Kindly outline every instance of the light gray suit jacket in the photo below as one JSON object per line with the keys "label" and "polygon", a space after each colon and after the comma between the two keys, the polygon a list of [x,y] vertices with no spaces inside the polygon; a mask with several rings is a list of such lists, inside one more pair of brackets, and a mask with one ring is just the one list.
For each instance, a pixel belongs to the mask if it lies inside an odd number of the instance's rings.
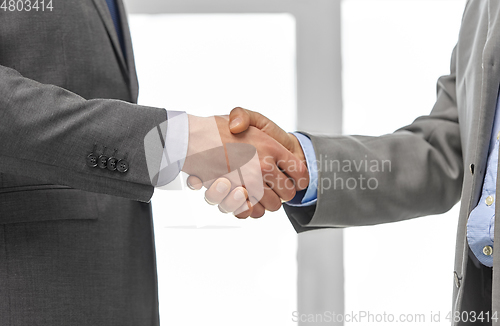
{"label": "light gray suit jacket", "polygon": [[[125,41],[126,57],[122,52],[105,0],[66,0],[53,2],[53,11],[12,12],[0,10],[0,322],[1,326],[140,325],[158,325],[157,285],[151,208],[148,202],[153,192],[147,169],[144,148],[144,138],[148,131],[166,120],[166,110],[136,105],[138,90],[129,30],[123,5],[118,1]],[[92,151],[101,154],[106,145],[106,156],[111,156],[116,148],[115,157],[128,160],[129,170],[125,173],[87,166],[87,157]]]}
{"label": "light gray suit jacket", "polygon": [[[482,300],[476,292],[481,288],[480,276],[475,274],[468,252],[466,225],[469,214],[479,200],[500,83],[500,0],[470,0],[466,5],[458,40],[451,59],[451,73],[438,79],[436,103],[430,115],[417,118],[413,123],[391,134],[378,137],[350,136],[330,137],[311,136],[319,164],[318,202],[315,206],[307,208],[284,207],[298,232],[324,227],[344,227],[385,223],[445,212],[461,199],[461,206],[457,237],[454,278],[453,311],[471,311],[476,302]],[[492,309],[500,314],[500,250],[494,249]],[[500,222],[497,217],[495,225],[495,243],[500,243]],[[500,216],[500,203],[496,201],[496,217]],[[364,179],[365,190],[361,190],[360,177]],[[357,180],[356,188],[354,182],[350,177]]]}

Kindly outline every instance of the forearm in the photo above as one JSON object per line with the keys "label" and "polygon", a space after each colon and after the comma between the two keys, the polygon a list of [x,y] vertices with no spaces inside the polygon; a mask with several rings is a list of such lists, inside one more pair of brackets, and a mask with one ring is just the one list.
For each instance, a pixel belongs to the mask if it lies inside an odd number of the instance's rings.
{"label": "forearm", "polygon": [[[0,116],[1,122],[0,135],[2,142],[0,149],[0,172],[31,177],[47,183],[64,185],[83,190],[120,196],[136,200],[148,201],[152,195],[153,189],[148,171],[144,146],[144,138],[148,132],[166,120],[166,110],[142,106],[115,100],[86,100],[76,94],[52,85],[44,85],[23,77],[14,70],[0,66]],[[126,173],[90,167],[86,164],[86,157],[95,150],[108,155],[114,154],[117,158],[126,159],[130,166]]]}
{"label": "forearm", "polygon": [[377,224],[397,221],[427,215],[445,212],[453,206],[460,198],[463,173],[463,167],[458,134],[458,127],[452,127],[453,131],[441,136],[453,138],[458,142],[448,148],[446,155],[420,136],[409,132],[400,132],[380,137],[365,137],[311,138],[318,149],[319,174],[318,179],[318,200],[315,212],[308,224],[310,226],[335,226],[339,227]]}
{"label": "forearm", "polygon": [[314,209],[290,207],[285,209],[299,232],[317,227],[340,227],[378,224],[444,212],[449,209],[460,199],[463,175],[463,161],[456,93],[456,49],[452,55],[449,75],[443,76],[437,81],[437,100],[430,114],[418,118],[411,124],[394,133],[378,137],[352,136],[326,137],[310,136],[317,156],[318,166],[318,199]]}

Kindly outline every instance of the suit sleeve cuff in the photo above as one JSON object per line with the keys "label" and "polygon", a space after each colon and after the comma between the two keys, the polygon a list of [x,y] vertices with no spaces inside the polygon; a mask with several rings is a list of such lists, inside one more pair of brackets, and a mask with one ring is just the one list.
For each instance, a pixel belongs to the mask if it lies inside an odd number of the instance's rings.
{"label": "suit sleeve cuff", "polygon": [[307,188],[301,191],[297,192],[297,195],[290,201],[285,204],[292,206],[301,207],[314,205],[317,201],[317,192],[318,174],[317,169],[316,154],[312,142],[309,137],[301,133],[295,132],[293,134],[298,140],[301,146],[305,156],[308,169],[309,177],[310,182]]}
{"label": "suit sleeve cuff", "polygon": [[158,175],[158,182],[156,186],[158,187],[166,185],[174,180],[181,171],[183,167],[187,153],[189,137],[189,130],[188,117],[185,112],[177,111],[167,111],[167,123],[165,124],[166,128],[161,128],[162,133],[164,134],[165,144],[163,151],[159,174]]}

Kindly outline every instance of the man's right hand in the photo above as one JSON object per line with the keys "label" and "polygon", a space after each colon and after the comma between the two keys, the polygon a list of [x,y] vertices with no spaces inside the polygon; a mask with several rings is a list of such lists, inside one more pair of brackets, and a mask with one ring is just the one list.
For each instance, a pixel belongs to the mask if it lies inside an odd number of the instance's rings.
{"label": "man's right hand", "polygon": [[[238,134],[247,130],[248,128],[253,127],[257,128],[271,137],[281,144],[297,157],[305,164],[306,164],[305,156],[299,142],[294,135],[285,131],[272,121],[260,113],[238,107],[232,110],[229,117],[229,123],[230,131],[234,134]],[[302,189],[308,186],[306,185]]]}
{"label": "man's right hand", "polygon": [[[189,116],[189,130],[190,134],[187,157],[182,170],[190,175],[198,177],[204,185],[209,189],[206,194],[207,203],[219,205],[219,209],[224,212],[233,212],[237,217],[244,218],[248,216],[259,217],[264,214],[265,210],[274,211],[281,207],[281,198],[285,201],[291,200],[295,195],[296,190],[301,190],[307,187],[309,182],[307,168],[303,162],[303,155],[299,158],[267,133],[255,127],[249,127],[235,135],[231,133],[228,126],[228,120],[224,117],[216,117],[204,118]],[[199,187],[195,178],[189,178],[190,185],[195,188]],[[249,115],[247,120],[250,124],[255,117]],[[288,146],[294,146],[293,139],[289,139]],[[217,179],[223,175],[226,179]],[[256,152],[257,165],[254,158]]]}

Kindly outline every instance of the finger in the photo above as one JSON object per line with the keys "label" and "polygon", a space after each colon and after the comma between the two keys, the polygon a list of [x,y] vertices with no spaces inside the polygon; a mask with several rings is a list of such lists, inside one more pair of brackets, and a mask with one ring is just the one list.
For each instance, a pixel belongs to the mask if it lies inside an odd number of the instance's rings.
{"label": "finger", "polygon": [[276,211],[280,209],[282,204],[281,199],[266,183],[264,186],[264,194],[259,203],[265,210],[272,211]]}
{"label": "finger", "polygon": [[219,204],[219,208],[223,213],[227,213],[234,212],[244,204],[246,203],[248,196],[248,194],[245,188],[241,187],[237,187],[226,196],[223,201]]}
{"label": "finger", "polygon": [[230,131],[234,134],[240,133],[246,130],[251,126],[254,126],[267,134],[279,142],[290,151],[292,151],[294,145],[287,133],[272,121],[260,113],[238,107],[232,110],[229,117],[229,121]]}
{"label": "finger", "polygon": [[235,216],[240,219],[245,219],[250,216],[253,210],[253,207],[249,201],[247,200],[244,204],[237,209],[234,213]]}
{"label": "finger", "polygon": [[254,205],[252,211],[250,215],[253,218],[258,218],[262,217],[265,213],[265,209],[261,204],[257,203],[258,204]]}
{"label": "finger", "polygon": [[197,177],[193,175],[192,175],[188,177],[186,181],[188,187],[192,190],[199,190],[202,188],[203,184],[202,180]]}
{"label": "finger", "polygon": [[231,187],[231,182],[225,178],[219,178],[209,187],[205,193],[205,200],[211,205],[217,205],[221,203],[230,191]]}
{"label": "finger", "polygon": [[281,198],[286,201],[293,199],[296,193],[295,186],[294,182],[287,177],[283,172],[281,172],[275,164],[271,164],[266,162],[266,167],[263,171],[264,180],[271,189]]}
{"label": "finger", "polygon": [[296,190],[301,190],[307,188],[309,184],[309,177],[308,170],[305,164],[293,154],[284,148],[275,152],[276,163],[279,167],[282,170],[292,179],[293,179],[295,184]]}

